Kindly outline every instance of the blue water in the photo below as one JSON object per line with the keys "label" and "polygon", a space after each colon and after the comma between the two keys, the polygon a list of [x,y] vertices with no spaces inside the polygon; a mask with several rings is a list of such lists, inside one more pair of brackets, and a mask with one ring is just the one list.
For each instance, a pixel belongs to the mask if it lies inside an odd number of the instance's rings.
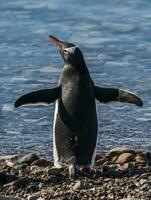
{"label": "blue water", "polygon": [[24,0],[20,1],[16,0],[0,0],[0,102],[0,154],[7,154],[36,152],[45,156],[52,156],[52,129],[54,109],[54,105],[47,107],[39,106],[14,109],[13,103],[17,97],[27,92],[39,89],[52,87],[56,86],[59,78],[63,63],[56,47],[51,44],[48,39],[48,35],[51,34],[63,40],[66,40],[74,43],[82,49],[93,80],[98,85],[106,87],[114,87],[126,89],[136,93],[144,100],[144,108],[139,108],[133,105],[114,103],[106,105],[102,104],[98,104],[99,108],[99,137],[98,152],[106,151],[108,149],[119,146],[126,146],[147,151],[151,151],[151,1],[145,0],[129,0],[125,1],[119,0],[96,0],[92,1],[80,0],[33,0]]}

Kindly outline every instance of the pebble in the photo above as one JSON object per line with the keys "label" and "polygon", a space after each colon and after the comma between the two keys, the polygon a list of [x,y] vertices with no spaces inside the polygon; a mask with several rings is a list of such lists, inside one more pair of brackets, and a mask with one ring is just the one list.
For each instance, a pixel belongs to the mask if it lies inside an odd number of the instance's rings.
{"label": "pebble", "polygon": [[73,187],[73,190],[80,190],[81,188],[81,181],[77,181]]}
{"label": "pebble", "polygon": [[39,198],[35,195],[31,195],[27,197],[27,200],[37,200]]}
{"label": "pebble", "polygon": [[39,186],[35,184],[30,184],[32,185],[28,185],[26,189],[27,192],[30,193],[35,192],[39,190]]}
{"label": "pebble", "polygon": [[[93,171],[86,173],[90,176],[86,176],[82,170],[80,170],[78,175],[78,179],[71,181],[68,174],[68,168],[57,169],[53,167],[53,161],[48,161],[44,159],[39,159],[37,155],[30,154],[20,159],[15,165],[7,167],[6,161],[0,165],[0,181],[1,194],[3,194],[4,199],[8,200],[7,195],[16,198],[17,195],[21,197],[21,199],[36,200],[59,199],[63,200],[68,199],[78,200],[79,199],[112,200],[132,199],[150,200],[151,194],[151,162],[149,152],[146,157],[145,153],[127,149],[128,148],[119,148],[119,152],[117,148],[116,149],[109,151],[109,153],[104,156],[98,156],[99,160],[96,160],[96,165]],[[141,159],[144,162],[140,162]],[[10,178],[13,177],[17,179]]]}
{"label": "pebble", "polygon": [[78,190],[85,189],[89,189],[91,186],[89,183],[87,178],[83,179],[85,180],[78,180],[73,187],[73,190]]}
{"label": "pebble", "polygon": [[21,200],[21,198],[9,196],[0,195],[0,200]]}

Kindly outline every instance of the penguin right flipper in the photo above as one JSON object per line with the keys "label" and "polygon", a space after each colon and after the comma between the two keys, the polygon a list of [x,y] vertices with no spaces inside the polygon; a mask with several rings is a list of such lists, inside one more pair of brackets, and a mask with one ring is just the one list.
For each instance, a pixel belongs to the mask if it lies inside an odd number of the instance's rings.
{"label": "penguin right flipper", "polygon": [[143,106],[143,101],[136,95],[132,93],[125,90],[118,89],[114,88],[103,88],[96,86],[94,86],[95,98],[99,101],[105,103],[107,103],[113,101],[117,101],[127,103],[131,103],[141,107]]}
{"label": "penguin right flipper", "polygon": [[31,104],[45,104],[47,105],[53,102],[59,98],[61,94],[61,86],[56,87],[51,89],[45,89],[39,90],[32,92],[26,94],[20,97],[16,100],[15,105],[16,108],[22,106],[22,105]]}

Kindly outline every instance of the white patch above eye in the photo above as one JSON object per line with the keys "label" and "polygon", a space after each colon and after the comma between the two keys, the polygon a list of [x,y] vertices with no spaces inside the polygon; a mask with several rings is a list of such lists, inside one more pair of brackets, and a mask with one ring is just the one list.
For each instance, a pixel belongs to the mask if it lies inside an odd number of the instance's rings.
{"label": "white patch above eye", "polygon": [[70,53],[74,54],[76,47],[77,46],[73,46],[73,47],[63,49],[66,51]]}

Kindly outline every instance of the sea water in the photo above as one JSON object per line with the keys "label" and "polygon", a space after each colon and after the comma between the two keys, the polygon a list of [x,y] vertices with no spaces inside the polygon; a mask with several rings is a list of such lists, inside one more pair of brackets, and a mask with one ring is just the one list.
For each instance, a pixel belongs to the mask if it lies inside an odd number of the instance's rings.
{"label": "sea water", "polygon": [[24,154],[34,152],[44,156],[52,157],[52,131],[54,111],[54,105],[47,107],[42,106],[26,107],[15,109],[13,105],[16,98],[25,93],[39,89],[55,87],[58,82],[63,63],[56,47],[52,45],[48,38],[49,33],[60,39],[74,43],[81,48],[84,54],[87,65],[95,84],[104,87],[114,87],[129,90],[137,94],[143,99],[144,103],[143,108],[139,108],[133,105],[117,103],[103,104],[98,103],[99,117],[99,134],[98,153],[118,146],[122,146],[149,151],[151,150],[151,33],[151,1],[145,0],[129,0],[125,1],[117,0],[96,0],[92,1],[80,0],[33,0],[24,0],[20,1],[16,0],[0,0],[0,154]]}

